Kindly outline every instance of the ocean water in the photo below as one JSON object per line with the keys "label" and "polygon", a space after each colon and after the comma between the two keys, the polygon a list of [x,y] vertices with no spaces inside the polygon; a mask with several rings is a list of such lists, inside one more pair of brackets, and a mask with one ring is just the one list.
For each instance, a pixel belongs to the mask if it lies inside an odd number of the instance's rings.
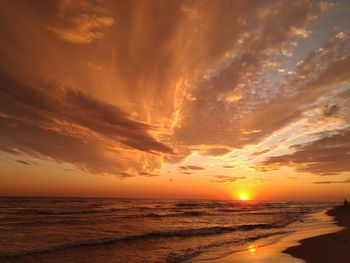
{"label": "ocean water", "polygon": [[297,222],[303,222],[308,215],[334,206],[334,203],[282,202],[197,201],[169,200],[111,199],[77,198],[8,198],[2,197],[0,201],[0,262],[113,262],[187,262],[194,261],[198,258],[212,259],[238,251],[247,243],[260,239],[275,236],[287,235],[290,231],[289,224]]}

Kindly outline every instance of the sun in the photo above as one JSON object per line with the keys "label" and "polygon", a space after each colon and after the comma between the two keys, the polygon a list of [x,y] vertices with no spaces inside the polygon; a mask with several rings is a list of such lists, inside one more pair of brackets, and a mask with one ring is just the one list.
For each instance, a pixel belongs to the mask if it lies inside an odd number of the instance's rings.
{"label": "sun", "polygon": [[249,199],[247,194],[241,194],[240,196],[240,200],[245,201],[247,201]]}
{"label": "sun", "polygon": [[253,200],[253,197],[250,192],[246,191],[236,191],[234,194],[234,200],[246,201],[250,201]]}

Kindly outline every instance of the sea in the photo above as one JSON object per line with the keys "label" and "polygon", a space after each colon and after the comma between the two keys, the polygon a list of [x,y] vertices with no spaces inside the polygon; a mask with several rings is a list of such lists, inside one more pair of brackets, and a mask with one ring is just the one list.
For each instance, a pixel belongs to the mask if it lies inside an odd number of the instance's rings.
{"label": "sea", "polygon": [[260,239],[285,236],[296,229],[290,225],[307,222],[308,215],[333,207],[335,203],[297,202],[228,201],[202,200],[160,200],[126,199],[76,198],[66,198],[0,197],[0,262],[51,262],[68,262],[72,263],[81,262],[133,262],[137,263],[170,262],[194,262],[198,259],[205,260],[215,259],[240,250],[249,243]]}

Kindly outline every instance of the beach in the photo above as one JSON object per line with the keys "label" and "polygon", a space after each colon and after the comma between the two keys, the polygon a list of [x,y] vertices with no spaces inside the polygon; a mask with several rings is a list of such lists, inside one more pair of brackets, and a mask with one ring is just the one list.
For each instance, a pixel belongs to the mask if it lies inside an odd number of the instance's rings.
{"label": "beach", "polygon": [[329,215],[334,217],[338,225],[343,227],[342,231],[337,232],[314,237],[301,240],[300,245],[288,248],[285,252],[297,258],[301,258],[308,262],[312,263],[321,262],[349,262],[350,258],[350,207],[339,206],[327,212]]}
{"label": "beach", "polygon": [[[290,225],[290,234],[261,239],[246,245],[241,251],[210,261],[212,263],[252,262],[265,263],[271,262],[278,263],[293,263],[312,262],[331,263],[335,262],[344,263],[349,262],[350,256],[350,232],[349,228],[350,222],[350,208],[345,208],[341,206],[337,207],[310,215],[304,222],[295,223]],[[198,260],[197,262],[205,263],[205,260]]]}

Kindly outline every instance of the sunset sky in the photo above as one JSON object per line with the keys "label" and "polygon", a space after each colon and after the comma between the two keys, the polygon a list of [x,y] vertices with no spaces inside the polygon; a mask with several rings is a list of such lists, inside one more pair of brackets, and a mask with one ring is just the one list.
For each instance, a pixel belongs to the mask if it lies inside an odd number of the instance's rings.
{"label": "sunset sky", "polygon": [[350,195],[350,1],[224,1],[220,0],[204,1],[146,1],[70,0],[0,1],[0,195],[69,196],[236,199],[245,193],[249,199],[270,200],[340,200]]}

